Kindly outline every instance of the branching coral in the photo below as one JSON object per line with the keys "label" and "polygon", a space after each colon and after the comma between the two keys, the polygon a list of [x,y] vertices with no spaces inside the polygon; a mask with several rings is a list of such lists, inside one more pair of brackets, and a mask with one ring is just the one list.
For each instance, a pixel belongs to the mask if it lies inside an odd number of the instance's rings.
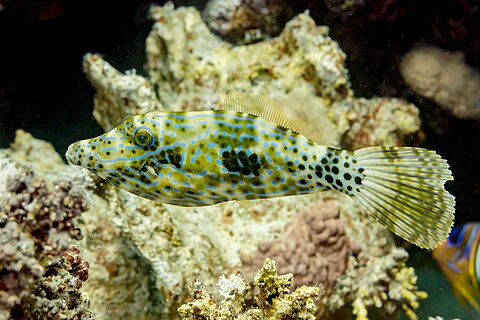
{"label": "branching coral", "polygon": [[[346,301],[352,301],[353,312],[357,320],[364,320],[368,319],[368,309],[373,308],[380,309],[386,316],[391,317],[401,309],[405,311],[407,316],[413,320],[418,319],[414,311],[419,307],[419,301],[427,297],[426,293],[418,290],[416,283],[416,277],[413,269],[406,266],[405,262],[409,255],[402,249],[395,248],[391,254],[385,256],[369,257],[360,255],[357,261],[352,256],[350,259],[351,266],[343,276],[338,279],[331,300],[333,302],[330,306],[333,311],[343,306]],[[348,287],[348,293],[344,289]]]}
{"label": "branching coral", "polygon": [[[208,292],[207,287],[196,278],[190,286],[190,293],[194,300],[181,306],[178,311],[182,319],[237,319],[241,320],[270,319],[305,319],[314,320],[316,308],[315,302],[323,293],[323,289],[318,287],[310,287],[304,286],[297,288],[294,292],[290,292],[290,287],[293,275],[289,274],[278,276],[274,260],[266,259],[261,270],[256,274],[252,289],[243,278],[241,273],[234,273],[227,278],[222,276],[217,285],[223,299],[219,304],[212,293]],[[253,295],[253,306],[247,307],[246,294],[251,291]]]}

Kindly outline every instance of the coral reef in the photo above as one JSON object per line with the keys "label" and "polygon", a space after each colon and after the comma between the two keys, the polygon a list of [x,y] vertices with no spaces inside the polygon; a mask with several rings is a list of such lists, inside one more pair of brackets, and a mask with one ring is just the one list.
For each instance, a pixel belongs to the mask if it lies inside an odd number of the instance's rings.
{"label": "coral reef", "polygon": [[140,76],[136,75],[134,71],[130,72],[126,75],[121,74],[121,73],[108,64],[103,63],[103,60],[98,55],[86,54],[83,66],[88,79],[97,90],[95,97],[95,109],[93,114],[97,122],[104,128],[108,130],[115,126],[126,118],[135,114],[144,113],[153,110],[162,108],[149,81]]}
{"label": "coral reef", "polygon": [[[239,269],[246,274],[252,269],[247,262],[259,261],[262,251],[280,248],[283,239],[298,237],[297,248],[311,248],[312,242],[288,226],[293,221],[297,227],[318,236],[317,250],[322,258],[312,254],[301,260],[313,268],[320,262],[323,270],[320,275],[305,274],[298,277],[300,282],[321,281],[330,288],[317,306],[317,314],[331,314],[339,309],[355,308],[356,315],[364,315],[364,309],[376,308],[391,315],[406,307],[416,308],[415,298],[422,295],[416,289],[415,279],[404,263],[406,252],[396,247],[389,232],[358,211],[348,199],[332,192],[307,196],[283,198],[254,202],[246,209],[232,202],[205,208],[180,208],[149,201],[125,192],[83,170],[64,165],[56,153],[27,134],[18,131],[18,142],[3,153],[12,161],[29,164],[45,181],[68,180],[72,189],[87,202],[89,208],[75,221],[85,237],[76,242],[89,264],[89,280],[81,287],[91,300],[90,309],[100,318],[172,318],[178,316],[177,309],[188,300],[188,284],[196,277],[207,283],[215,283],[220,277],[221,291],[226,302],[247,288],[247,284],[236,275],[225,279],[220,276]],[[192,8],[174,9],[170,4],[163,7],[152,7],[153,28],[147,40],[148,78],[131,73],[121,74],[96,54],[86,54],[84,61],[84,70],[96,91],[94,116],[103,128],[109,129],[127,116],[159,109],[178,110],[207,109],[221,107],[225,92],[234,90],[257,94],[267,94],[279,102],[291,116],[310,119],[323,135],[325,144],[333,146],[349,145],[355,146],[373,143],[400,144],[418,129],[418,115],[414,107],[400,100],[383,98],[366,99],[354,97],[345,66],[345,55],[328,34],[328,28],[317,26],[307,14],[301,14],[289,22],[279,37],[246,46],[232,46],[213,35],[201,19],[199,12]],[[218,302],[197,281],[195,286],[205,298],[194,302],[219,306]],[[313,292],[306,290],[284,296],[303,301]],[[271,272],[264,271],[262,288],[270,288],[267,279],[276,279]],[[288,251],[283,251],[274,257],[280,261],[287,261]],[[298,263],[292,271],[300,275],[305,267]],[[313,296],[312,302],[304,312],[305,318],[313,312]],[[380,295],[387,287],[392,289],[392,296]],[[233,304],[229,308],[246,311],[241,304]],[[331,252],[337,248],[342,253],[334,258]],[[376,275],[369,274],[368,270],[380,270]],[[380,110],[381,116],[373,117],[375,110]],[[291,278],[283,278],[290,285]],[[268,300],[265,295],[258,302]],[[319,239],[328,234],[328,240]],[[327,226],[320,232],[322,223]]]}
{"label": "coral reef", "polygon": [[210,0],[201,14],[211,30],[225,39],[237,44],[246,44],[251,43],[277,35],[282,31],[284,22],[293,17],[296,7],[287,1],[281,0],[268,1],[264,0],[244,0],[228,1]]}
{"label": "coral reef", "polygon": [[[419,291],[416,284],[417,279],[413,268],[406,266],[405,262],[409,256],[404,250],[396,248],[392,250],[391,254],[387,256],[366,256],[362,254],[359,255],[358,260],[351,259],[351,266],[342,277],[337,280],[331,298],[330,311],[335,311],[344,306],[345,301],[352,301],[353,312],[357,320],[361,320],[368,319],[368,309],[373,308],[380,309],[382,314],[387,318],[391,318],[402,308],[410,320],[418,320],[415,311],[419,306],[419,301],[427,298],[427,294],[423,291]],[[343,288],[349,288],[347,293]],[[365,259],[369,261],[361,261]]]}
{"label": "coral reef", "polygon": [[62,319],[95,319],[94,315],[88,310],[88,300],[85,295],[80,292],[83,282],[88,279],[88,271],[89,265],[81,256],[78,247],[72,245],[63,255],[58,263],[52,264],[47,267],[43,276],[34,286],[30,294],[23,299],[21,303],[21,311],[14,309],[12,319],[33,319],[37,320]]}
{"label": "coral reef", "polygon": [[[360,118],[366,107],[373,110],[383,106],[382,119],[391,114],[395,114],[395,121],[389,120],[384,122],[391,128],[382,131],[383,123],[374,123],[379,126],[374,130],[362,130],[371,134],[371,142],[392,144],[396,143],[395,133],[399,131],[399,136],[409,135],[417,129],[411,125],[419,121],[414,107],[398,99],[354,99],[348,79],[348,73],[344,66],[345,56],[338,46],[328,35],[328,28],[316,26],[312,19],[306,14],[299,15],[287,24],[284,31],[277,38],[246,46],[233,46],[216,38],[201,20],[198,12],[191,8],[174,9],[168,5],[164,7],[152,7],[152,13],[155,23],[147,41],[148,68],[152,84],[145,87],[157,87],[158,100],[151,95],[141,95],[135,90],[127,91],[132,94],[125,100],[125,91],[111,88],[125,88],[129,82],[146,83],[147,79],[119,75],[111,66],[97,55],[85,55],[84,64],[88,77],[97,91],[94,114],[98,122],[107,130],[115,123],[136,112],[144,112],[159,109],[161,105],[170,110],[188,110],[217,108],[222,102],[225,93],[231,90],[244,91],[253,94],[267,94],[277,100],[284,108],[286,113],[298,118],[316,119],[312,124],[323,134],[326,145],[340,146],[342,136],[350,127],[361,126],[366,120]],[[308,111],[301,107],[309,105]],[[173,38],[171,30],[176,30]],[[377,132],[384,136],[376,137]]]}
{"label": "coral reef", "polygon": [[339,207],[338,200],[334,198],[330,199],[326,198],[310,205],[296,215],[294,219],[280,236],[274,240],[261,241],[258,246],[258,251],[251,256],[243,255],[243,266],[251,265],[254,270],[260,267],[265,257],[270,257],[278,263],[280,273],[292,273],[294,277],[293,288],[303,285],[321,283],[328,288],[332,287],[338,277],[344,273],[347,267],[347,260],[354,250],[356,254],[360,249],[356,244],[351,245],[345,233],[343,221],[339,219]]}
{"label": "coral reef", "polygon": [[[207,287],[196,278],[190,285],[190,293],[194,300],[181,306],[178,311],[182,319],[242,319],[308,319],[315,320],[316,302],[323,293],[323,287],[313,287],[303,286],[298,288],[293,292],[289,292],[292,281],[292,274],[278,275],[275,261],[266,258],[262,268],[256,274],[252,289],[248,283],[244,280],[241,273],[235,273],[226,278],[223,274],[217,285],[219,293],[223,298],[222,303],[217,302],[212,293],[208,292]],[[246,297],[249,292],[253,292],[253,305],[248,307]]]}
{"label": "coral reef", "polygon": [[[152,7],[153,28],[147,40],[148,80],[136,77],[140,83],[151,82],[150,88],[155,88],[157,97],[150,100],[133,89],[129,100],[136,103],[124,103],[125,92],[108,88],[125,86],[114,82],[128,83],[129,75],[120,76],[115,70],[106,74],[101,70],[113,70],[111,66],[97,55],[85,55],[85,69],[99,96],[110,96],[109,100],[95,99],[95,116],[106,130],[117,120],[140,111],[139,105],[146,106],[141,112],[156,110],[160,105],[169,110],[182,110],[209,109],[221,106],[224,94],[230,90],[244,91],[254,94],[268,94],[278,101],[291,116],[310,119],[323,135],[326,145],[341,146],[345,137],[345,144],[356,146],[370,143],[399,144],[418,130],[418,112],[415,107],[400,100],[383,98],[366,99],[355,98],[348,80],[348,73],[344,66],[345,56],[336,43],[329,37],[327,27],[317,27],[308,15],[302,14],[290,21],[278,37],[246,46],[233,46],[215,37],[200,18],[200,14],[193,8],[173,8],[170,4],[163,7]],[[186,298],[187,283],[196,276],[209,282],[249,261],[253,252],[259,252],[259,244],[286,233],[285,229],[294,213],[310,211],[312,203],[322,203],[326,197],[340,203],[340,218],[345,223],[345,236],[339,236],[337,245],[349,252],[345,243],[363,243],[368,238],[369,247],[362,248],[363,256],[390,257],[395,254],[394,247],[385,245],[385,241],[391,243],[392,239],[387,232],[353,208],[351,203],[335,194],[323,194],[255,202],[247,209],[240,208],[234,202],[206,208],[182,208],[148,202],[106,184],[104,195],[117,228],[127,235],[151,264],[156,276],[156,288],[166,296],[165,312],[171,315],[176,313],[176,309]],[[351,256],[348,260],[340,258],[336,267],[331,259],[328,270],[348,270],[356,259]],[[344,305],[350,305],[361,292],[351,285],[342,296]],[[389,306],[392,313],[401,310],[404,298],[391,298]],[[319,311],[327,314],[332,302],[326,298]],[[368,283],[372,292],[380,291],[380,281]],[[384,273],[382,279],[387,283],[396,283],[396,278]],[[330,285],[338,275],[333,272],[324,278]],[[365,268],[369,260],[356,261]],[[376,109],[381,111],[377,118],[371,119]],[[243,271],[250,272],[252,267],[246,263]],[[360,131],[362,136],[360,141],[355,140]],[[279,261],[287,260],[279,255]]]}
{"label": "coral reef", "polygon": [[[87,210],[86,202],[80,194],[74,191],[69,181],[60,179],[52,184],[34,174],[29,166],[19,164],[8,159],[5,152],[0,153],[0,304],[0,317],[17,319],[52,319],[69,318],[86,319],[91,317],[91,313],[87,310],[88,300],[78,291],[88,276],[88,263],[84,262],[77,248],[69,246],[81,237],[81,232],[73,223],[74,219]],[[20,136],[26,135],[20,131]]]}
{"label": "coral reef", "polygon": [[338,13],[346,13],[346,12],[350,13],[359,7],[363,6],[368,0],[325,0],[323,1],[328,9],[333,12]]}
{"label": "coral reef", "polygon": [[[155,276],[148,261],[146,261],[131,242],[116,225],[108,204],[100,195],[105,197],[101,179],[92,176],[86,171],[73,168],[65,165],[61,158],[49,143],[37,139],[18,129],[15,140],[10,149],[0,150],[0,155],[8,159],[9,169],[2,170],[2,178],[8,179],[3,173],[10,172],[12,177],[7,181],[17,181],[22,176],[18,175],[12,175],[17,167],[25,169],[47,185],[53,185],[57,181],[68,181],[68,186],[71,187],[70,193],[82,195],[83,201],[88,204],[89,209],[83,212],[75,222],[76,230],[82,230],[82,236],[76,243],[81,249],[82,255],[89,263],[89,279],[82,287],[82,292],[88,292],[90,309],[99,319],[118,318],[128,318],[145,319],[158,318],[165,305],[163,296],[155,287]],[[37,265],[33,259],[24,264],[35,270]],[[22,252],[29,247],[21,241],[22,247],[12,252]],[[73,240],[65,237],[65,246]],[[43,274],[45,268],[38,272],[37,278]],[[31,277],[24,270],[21,275]]]}
{"label": "coral reef", "polygon": [[404,59],[401,65],[401,73],[406,83],[417,93],[434,101],[439,105],[454,115],[460,118],[480,120],[480,71],[468,66],[465,62],[463,54],[459,52],[455,53],[449,52],[433,46],[420,46],[413,49],[405,55]]}
{"label": "coral reef", "polygon": [[419,110],[412,104],[406,103],[394,98],[390,99],[381,98],[363,99],[361,98],[354,101],[352,108],[354,110],[355,118],[347,132],[345,132],[342,143],[343,148],[351,150],[355,150],[364,147],[375,145],[398,146],[407,145],[411,145],[420,127]]}

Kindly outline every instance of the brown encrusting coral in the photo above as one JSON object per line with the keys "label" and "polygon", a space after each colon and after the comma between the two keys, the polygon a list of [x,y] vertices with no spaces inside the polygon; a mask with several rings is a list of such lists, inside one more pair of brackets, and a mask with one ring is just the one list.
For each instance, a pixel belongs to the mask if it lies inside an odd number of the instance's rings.
{"label": "brown encrusting coral", "polygon": [[80,293],[79,289],[88,276],[88,263],[83,261],[77,247],[70,247],[73,241],[81,238],[81,232],[72,221],[88,208],[83,197],[72,189],[71,183],[66,180],[60,180],[51,186],[43,179],[35,176],[30,168],[0,157],[0,304],[0,316],[17,319],[59,319],[65,316],[79,319],[90,314],[86,309],[87,301]]}
{"label": "brown encrusting coral", "polygon": [[316,202],[299,212],[292,223],[288,225],[284,233],[274,240],[259,242],[258,251],[250,257],[244,257],[244,265],[250,265],[253,270],[258,269],[262,264],[265,257],[269,257],[277,262],[280,273],[290,273],[294,275],[293,287],[321,283],[328,288],[332,287],[338,277],[344,273],[347,267],[348,256],[359,251],[358,245],[351,244],[345,233],[344,224],[339,218],[339,204],[336,198],[327,199]]}

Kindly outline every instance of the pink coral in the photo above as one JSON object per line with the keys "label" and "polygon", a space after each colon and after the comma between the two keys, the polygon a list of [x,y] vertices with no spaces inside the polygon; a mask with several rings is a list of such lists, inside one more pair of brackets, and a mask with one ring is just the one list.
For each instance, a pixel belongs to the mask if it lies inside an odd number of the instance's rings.
{"label": "pink coral", "polygon": [[339,202],[334,199],[327,199],[315,203],[299,213],[292,224],[288,226],[284,233],[274,240],[260,243],[257,251],[252,257],[244,258],[244,264],[249,265],[254,269],[260,268],[266,256],[278,262],[278,269],[280,273],[294,273],[294,288],[303,285],[309,285],[321,283],[327,287],[331,287],[339,276],[343,274],[347,266],[347,258],[358,246],[352,245],[346,235],[343,223],[339,218]]}

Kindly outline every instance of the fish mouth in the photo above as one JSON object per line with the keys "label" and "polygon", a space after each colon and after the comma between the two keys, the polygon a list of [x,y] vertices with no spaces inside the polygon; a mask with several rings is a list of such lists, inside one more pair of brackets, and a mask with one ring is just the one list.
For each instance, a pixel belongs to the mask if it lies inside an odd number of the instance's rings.
{"label": "fish mouth", "polygon": [[65,156],[68,162],[72,164],[78,165],[78,159],[76,159],[74,152],[78,144],[78,142],[70,145],[69,146],[66,151]]}

